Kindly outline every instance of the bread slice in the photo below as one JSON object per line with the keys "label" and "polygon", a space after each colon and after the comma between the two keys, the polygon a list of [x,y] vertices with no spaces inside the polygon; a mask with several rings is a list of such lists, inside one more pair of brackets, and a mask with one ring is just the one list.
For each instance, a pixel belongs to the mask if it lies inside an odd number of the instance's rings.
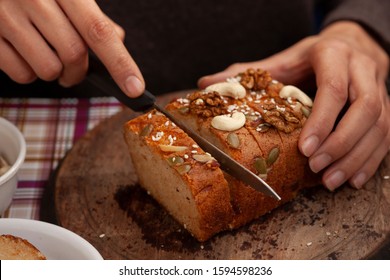
{"label": "bread slice", "polygon": [[[300,189],[317,185],[319,181],[307,167],[307,159],[298,151],[298,137],[307,116],[300,109],[304,106],[295,97],[286,99],[278,96],[284,84],[272,80],[268,72],[250,69],[236,77],[228,84],[219,85],[210,89],[195,91],[184,98],[180,98],[169,103],[166,108],[170,113],[253,172],[263,178],[283,199],[278,201],[255,190],[220,170],[215,160],[211,161],[213,168],[194,159],[194,155],[205,154],[192,139],[160,113],[153,111],[129,121],[125,126],[124,130],[127,143],[141,185],[200,241],[206,240],[218,232],[239,227],[276,208],[281,204],[294,198]],[[232,130],[215,126],[214,117],[232,114],[240,111],[245,116],[243,125]],[[226,88],[233,91],[239,88],[241,97],[234,96],[234,92],[228,92]],[[180,158],[178,164],[172,164],[172,158]],[[305,108],[306,113],[311,108]]]}
{"label": "bread slice", "polygon": [[169,213],[199,240],[206,240],[216,232],[227,229],[232,213],[232,208],[230,204],[230,190],[222,172],[216,160],[199,148],[189,136],[171,122],[164,116],[155,110],[128,122],[125,126],[125,138],[138,176],[139,182]]}
{"label": "bread slice", "polygon": [[3,260],[46,260],[46,257],[34,246],[30,242],[25,239],[12,235],[7,234],[5,235],[0,235],[0,259]]}

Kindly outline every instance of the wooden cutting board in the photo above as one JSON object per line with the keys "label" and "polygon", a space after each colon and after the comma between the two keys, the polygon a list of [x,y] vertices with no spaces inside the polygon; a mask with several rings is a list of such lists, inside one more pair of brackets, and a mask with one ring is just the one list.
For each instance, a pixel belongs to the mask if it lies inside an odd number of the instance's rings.
{"label": "wooden cutting board", "polygon": [[[332,193],[326,190],[322,186],[302,192],[295,200],[286,204],[267,215],[237,230],[222,233],[203,243],[198,242],[145,192],[137,184],[137,178],[122,135],[122,126],[128,120],[137,115],[127,109],[103,122],[77,142],[59,167],[55,181],[55,207],[58,223],[85,238],[96,247],[105,259],[358,259],[367,258],[388,241],[390,230],[390,178],[390,156],[386,157],[375,177],[370,180],[361,191],[345,186]],[[167,102],[173,95],[160,98],[160,102]],[[182,94],[177,92],[174,96]]]}

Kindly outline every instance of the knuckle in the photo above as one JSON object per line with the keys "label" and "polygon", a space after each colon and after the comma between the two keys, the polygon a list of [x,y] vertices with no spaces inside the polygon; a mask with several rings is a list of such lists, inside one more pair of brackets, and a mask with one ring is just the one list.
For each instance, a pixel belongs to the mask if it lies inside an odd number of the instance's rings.
{"label": "knuckle", "polygon": [[121,26],[117,25],[115,26],[115,30],[117,34],[122,41],[125,39],[126,33],[125,31]]}
{"label": "knuckle", "polygon": [[10,34],[16,34],[20,31],[19,28],[18,24],[16,24],[15,20],[12,16],[12,13],[8,11],[8,8],[3,6],[4,5],[0,5],[0,30],[5,33]]}
{"label": "knuckle", "polygon": [[369,115],[372,119],[378,119],[380,116],[382,112],[382,105],[381,100],[374,95],[372,94],[367,94],[362,97],[363,110],[362,111]]}
{"label": "knuckle", "polygon": [[39,70],[37,70],[37,74],[40,79],[47,81],[52,81],[56,79],[61,75],[62,69],[63,68],[61,63],[52,61],[48,61],[48,62],[41,66]]}
{"label": "knuckle", "polygon": [[331,94],[334,99],[341,104],[342,102],[342,104],[346,103],[348,98],[346,85],[345,84],[344,82],[338,79],[334,78],[330,79],[328,79],[325,83],[326,86],[328,90],[329,94]]}
{"label": "knuckle", "polygon": [[335,51],[339,52],[348,53],[350,52],[350,49],[347,43],[338,39],[331,38],[329,39],[320,41],[313,47],[317,49],[317,50],[324,51]]}
{"label": "knuckle", "polygon": [[113,34],[115,32],[113,27],[107,20],[98,18],[100,19],[93,19],[89,25],[88,34],[89,39],[94,43],[103,43],[109,40]]}
{"label": "knuckle", "polygon": [[113,59],[112,58],[112,63],[111,63],[109,68],[110,68],[112,74],[117,76],[124,72],[125,71],[127,71],[132,68],[132,64],[130,58],[128,54],[122,54]]}
{"label": "knuckle", "polygon": [[349,136],[343,133],[341,133],[335,137],[334,142],[334,149],[331,150],[342,152],[340,153],[345,153],[345,152],[350,150],[351,149],[353,145],[352,140]]}
{"label": "knuckle", "polygon": [[376,125],[374,125],[382,138],[386,137],[388,135],[389,129],[389,125],[387,121],[383,118],[379,118],[375,124]]}
{"label": "knuckle", "polygon": [[87,56],[88,54],[88,49],[86,45],[78,40],[77,41],[71,42],[67,50],[67,53],[63,59],[64,64],[69,64],[76,65],[82,63]]}

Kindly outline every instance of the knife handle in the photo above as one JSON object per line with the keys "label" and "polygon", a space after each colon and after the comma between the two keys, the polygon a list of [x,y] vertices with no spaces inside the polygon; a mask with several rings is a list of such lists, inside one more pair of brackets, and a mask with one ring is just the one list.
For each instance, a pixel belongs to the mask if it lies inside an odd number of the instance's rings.
{"label": "knife handle", "polygon": [[114,97],[126,106],[137,112],[145,111],[153,107],[156,99],[150,92],[146,90],[141,96],[135,98],[131,98],[126,95],[117,85],[108,72],[105,67],[101,62],[94,54],[89,54],[89,71],[87,75],[86,79],[89,83],[98,88],[107,94]]}

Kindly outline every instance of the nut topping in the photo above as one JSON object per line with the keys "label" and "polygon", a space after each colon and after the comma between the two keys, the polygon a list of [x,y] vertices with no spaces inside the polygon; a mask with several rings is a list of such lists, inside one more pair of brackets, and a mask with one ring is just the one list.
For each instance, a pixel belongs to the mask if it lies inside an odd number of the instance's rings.
{"label": "nut topping", "polygon": [[238,129],[244,126],[246,121],[246,118],[244,113],[240,112],[234,112],[231,117],[228,115],[222,115],[216,116],[212,119],[211,124],[214,128],[225,131],[233,131]]}
{"label": "nut topping", "polygon": [[231,97],[235,99],[241,99],[245,97],[246,95],[246,90],[240,83],[236,82],[223,82],[219,83],[213,84],[204,89],[209,92],[210,92],[214,91],[219,93],[219,94],[223,96],[227,96]]}
{"label": "nut topping", "polygon": [[290,85],[286,85],[280,90],[279,95],[282,98],[286,99],[290,97],[297,99],[299,102],[306,106],[311,107],[313,106],[313,102],[309,96],[308,96],[302,91],[298,88],[294,86]]}
{"label": "nut topping", "polygon": [[212,92],[206,94],[200,91],[196,91],[188,96],[189,103],[190,101],[189,108],[190,112],[195,114],[201,117],[208,118],[228,113],[227,112],[227,107],[222,98],[221,95],[216,92]]}
{"label": "nut topping", "polygon": [[245,88],[249,90],[253,90],[257,91],[266,90],[268,86],[272,84],[272,80],[273,81],[269,72],[261,69],[256,69],[256,70],[251,68],[247,70],[243,73],[239,74],[240,78],[240,82]]}

